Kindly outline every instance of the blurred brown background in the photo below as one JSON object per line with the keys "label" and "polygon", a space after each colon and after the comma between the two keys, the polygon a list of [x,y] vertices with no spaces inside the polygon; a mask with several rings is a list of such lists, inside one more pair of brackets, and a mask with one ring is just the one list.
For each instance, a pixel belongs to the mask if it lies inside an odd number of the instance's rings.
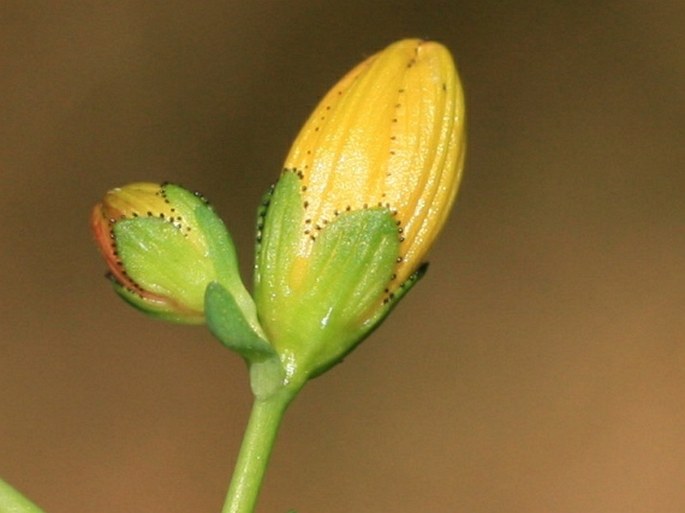
{"label": "blurred brown background", "polygon": [[0,319],[0,474],[52,513],[195,513],[219,512],[250,404],[245,366],[202,329],[167,325],[147,319],[123,304],[111,291],[86,225],[91,206],[110,187],[138,180],[171,180],[206,193],[226,220],[238,244],[246,280],[250,277],[255,207],[261,194],[277,175],[291,140],[318,98],[355,62],[400,37],[419,36],[441,40],[454,51],[468,95],[470,144],[466,175],[455,212],[431,257],[431,271],[380,329],[341,365],[309,385],[288,412],[258,508],[260,512],[344,512],[673,513],[685,511],[685,239],[684,172],[685,5],[681,2],[592,2],[370,1],[128,2],[3,2],[0,6]]}

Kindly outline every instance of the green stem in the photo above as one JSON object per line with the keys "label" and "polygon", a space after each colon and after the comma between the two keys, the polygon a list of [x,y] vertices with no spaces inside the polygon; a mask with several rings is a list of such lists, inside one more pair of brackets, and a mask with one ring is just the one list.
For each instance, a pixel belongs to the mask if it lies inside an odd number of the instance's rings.
{"label": "green stem", "polygon": [[238,457],[235,468],[222,513],[253,513],[274,442],[285,410],[295,394],[287,389],[283,389],[269,397],[255,399]]}

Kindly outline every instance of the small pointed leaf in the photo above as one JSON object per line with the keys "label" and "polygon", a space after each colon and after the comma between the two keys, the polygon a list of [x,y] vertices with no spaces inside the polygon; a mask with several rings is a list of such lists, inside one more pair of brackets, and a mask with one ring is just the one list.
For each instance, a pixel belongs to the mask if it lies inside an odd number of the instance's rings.
{"label": "small pointed leaf", "polygon": [[205,297],[205,314],[208,327],[213,334],[228,348],[238,353],[249,362],[253,363],[277,356],[271,345],[258,334],[254,330],[246,318],[234,298],[228,290],[217,282],[211,282],[207,287]]}

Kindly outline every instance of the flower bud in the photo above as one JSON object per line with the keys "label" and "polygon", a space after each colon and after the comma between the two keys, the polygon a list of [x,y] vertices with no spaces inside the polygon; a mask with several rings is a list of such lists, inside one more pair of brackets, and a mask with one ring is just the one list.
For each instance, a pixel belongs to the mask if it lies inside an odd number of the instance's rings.
{"label": "flower bud", "polygon": [[109,267],[109,276],[120,296],[134,306],[149,314],[171,321],[186,323],[202,323],[204,319],[204,296],[208,283],[216,281],[245,300],[246,293],[238,275],[236,256],[230,236],[221,221],[204,198],[173,184],[134,183],[108,192],[101,203],[94,207],[91,217],[91,226],[97,243]]}
{"label": "flower bud", "polygon": [[456,194],[461,175],[465,152],[463,92],[450,53],[439,43],[405,39],[368,58],[347,74],[320,102],[298,135],[285,162],[284,171],[271,196],[265,200],[259,226],[255,299],[260,319],[269,339],[282,356],[291,374],[316,375],[338,361],[372,330],[420,275],[426,253],[444,224]]}

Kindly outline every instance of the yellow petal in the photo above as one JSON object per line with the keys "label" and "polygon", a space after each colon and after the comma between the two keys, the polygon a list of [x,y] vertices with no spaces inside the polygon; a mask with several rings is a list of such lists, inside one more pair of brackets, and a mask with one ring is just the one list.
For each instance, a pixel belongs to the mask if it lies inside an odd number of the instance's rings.
{"label": "yellow petal", "polygon": [[392,287],[397,287],[418,268],[445,221],[456,194],[464,160],[464,98],[454,64],[448,50],[438,43],[411,39],[397,42],[355,67],[323,98],[299,134],[285,162],[285,168],[296,172],[300,178],[305,217],[301,242],[298,256],[307,258],[315,233],[343,211],[379,206],[387,207],[395,216],[401,242],[400,255]]}

